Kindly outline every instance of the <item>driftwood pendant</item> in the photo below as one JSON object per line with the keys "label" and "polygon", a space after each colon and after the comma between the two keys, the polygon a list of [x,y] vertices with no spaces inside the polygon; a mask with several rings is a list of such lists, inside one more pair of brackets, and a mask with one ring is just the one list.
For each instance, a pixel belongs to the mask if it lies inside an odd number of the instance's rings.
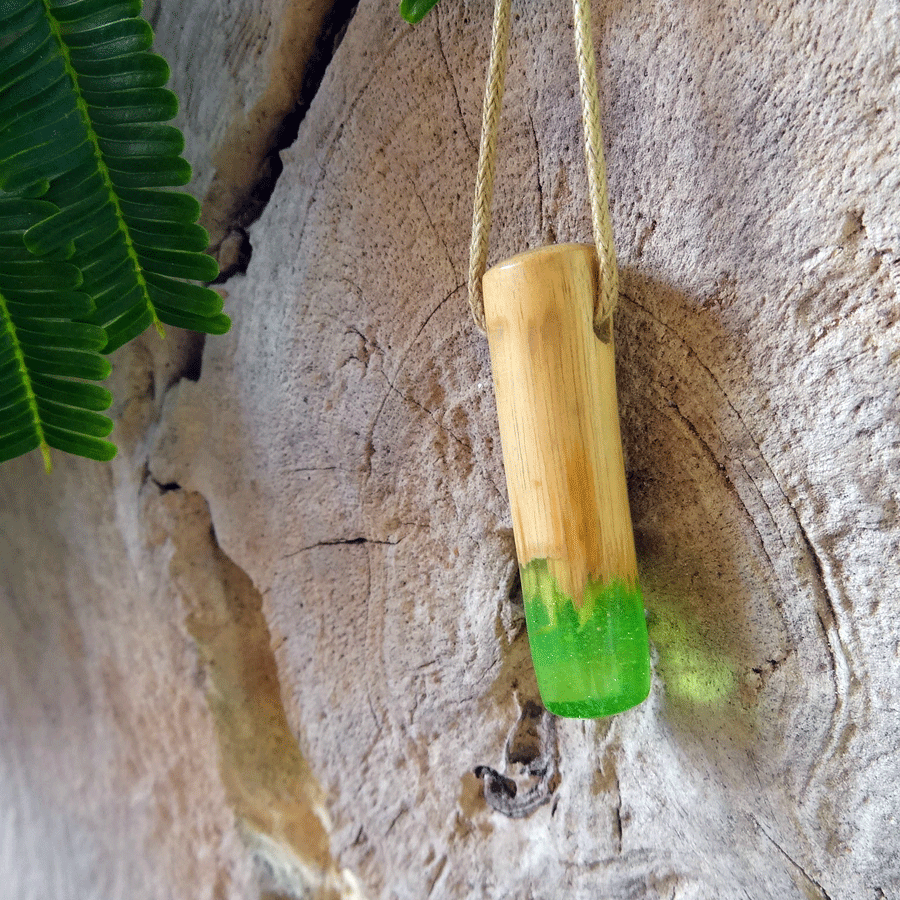
{"label": "driftwood pendant", "polygon": [[483,278],[484,304],[504,462],[532,656],[543,702],[549,711],[563,716],[592,718],[620,712],[645,700],[650,688],[649,648],[627,494],[618,414],[612,339],[600,341],[593,331],[593,308],[598,286],[598,263],[594,246],[572,244],[552,246],[520,254],[490,269]]}

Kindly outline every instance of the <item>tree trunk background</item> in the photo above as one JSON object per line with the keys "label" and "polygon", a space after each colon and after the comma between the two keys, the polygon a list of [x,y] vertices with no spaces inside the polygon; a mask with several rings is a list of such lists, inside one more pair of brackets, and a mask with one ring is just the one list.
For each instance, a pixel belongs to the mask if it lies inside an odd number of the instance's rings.
{"label": "tree trunk background", "polygon": [[[118,458],[108,466],[57,456],[51,478],[33,457],[0,468],[0,896],[13,900],[337,898],[900,898],[900,633],[898,629],[900,305],[900,25],[894,0],[595,1],[594,28],[622,293],[615,333],[628,483],[653,649],[654,684],[646,704],[607,721],[552,720],[542,713],[528,653],[485,340],[469,320],[464,285],[490,11],[488,0],[444,0],[417,28],[403,24],[392,1],[157,0],[145,8],[172,68],[198,194],[223,268],[232,332],[223,338],[147,334],[114,356]],[[549,242],[590,241],[570,7],[566,0],[516,0],[490,261]],[[499,777],[476,778],[475,766],[487,766],[519,786],[514,799]]]}

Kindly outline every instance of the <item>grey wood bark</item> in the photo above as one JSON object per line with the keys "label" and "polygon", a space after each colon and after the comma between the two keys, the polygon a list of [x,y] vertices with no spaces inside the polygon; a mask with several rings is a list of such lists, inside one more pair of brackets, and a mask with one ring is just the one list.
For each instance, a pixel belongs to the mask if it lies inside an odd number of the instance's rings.
{"label": "grey wood bark", "polygon": [[[212,340],[143,338],[115,356],[118,458],[107,467],[61,459],[51,480],[31,458],[0,468],[0,879],[17,897],[720,898],[900,898],[898,550],[900,288],[900,22],[893,2],[597,2],[594,6],[612,210],[623,283],[615,334],[627,473],[654,658],[654,689],[645,705],[607,721],[551,720],[542,713],[528,657],[485,342],[468,319],[465,297],[469,218],[490,14],[487,3],[446,0],[415,30],[401,23],[392,4],[361,0],[312,100],[259,220],[248,196],[301,79],[282,77],[293,42],[320,30],[323,11],[294,28],[295,5],[158,2],[154,16],[184,99],[182,117],[215,242],[247,229],[251,260],[224,285],[233,332]],[[495,202],[492,262],[547,241],[590,241],[569,5],[564,0],[517,1]],[[243,103],[259,117],[232,129]]]}

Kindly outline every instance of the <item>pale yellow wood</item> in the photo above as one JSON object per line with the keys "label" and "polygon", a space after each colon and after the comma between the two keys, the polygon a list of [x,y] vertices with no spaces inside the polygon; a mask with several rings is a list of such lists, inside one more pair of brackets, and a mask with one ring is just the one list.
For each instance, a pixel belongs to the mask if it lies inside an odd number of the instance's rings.
{"label": "pale yellow wood", "polygon": [[624,470],[617,403],[613,343],[599,340],[593,331],[593,308],[598,286],[598,266],[594,246],[567,243],[522,253],[490,269],[483,278],[485,311],[504,461],[519,564],[546,557],[561,587],[579,607],[586,580],[637,582],[636,560]]}

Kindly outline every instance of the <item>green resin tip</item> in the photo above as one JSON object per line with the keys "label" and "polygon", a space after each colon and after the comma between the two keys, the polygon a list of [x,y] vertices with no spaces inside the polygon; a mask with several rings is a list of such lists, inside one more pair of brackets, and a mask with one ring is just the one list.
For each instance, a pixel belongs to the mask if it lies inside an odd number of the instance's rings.
{"label": "green resin tip", "polygon": [[520,568],[529,641],[540,693],[546,708],[555,715],[577,718],[597,718],[618,713],[638,705],[648,696],[650,685],[650,666],[648,634],[640,589],[617,581],[602,583],[589,581],[584,589],[582,606],[577,610],[572,598],[563,591],[549,570],[547,559],[537,559]]}

